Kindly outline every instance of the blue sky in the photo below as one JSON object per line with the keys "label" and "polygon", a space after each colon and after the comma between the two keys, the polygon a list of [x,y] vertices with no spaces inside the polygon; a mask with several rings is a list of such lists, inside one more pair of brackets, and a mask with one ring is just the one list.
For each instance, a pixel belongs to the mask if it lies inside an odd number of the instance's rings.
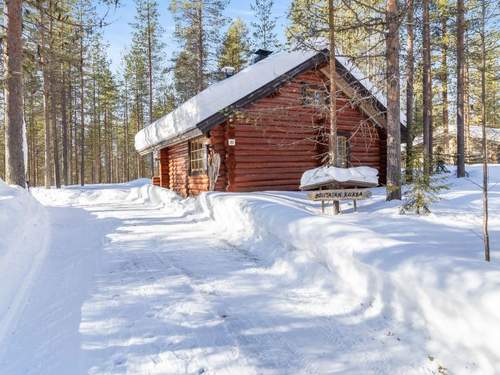
{"label": "blue sky", "polygon": [[[104,38],[109,44],[108,54],[111,59],[114,71],[119,68],[121,57],[123,53],[130,44],[132,30],[129,24],[134,21],[135,7],[134,0],[122,0],[122,4],[118,9],[110,11],[108,18],[109,26],[105,27],[104,32]],[[177,47],[175,42],[172,38],[174,27],[173,21],[168,9],[169,0],[159,0],[161,17],[160,20],[165,31],[164,39],[166,46],[166,57],[169,59]],[[249,24],[253,16],[250,6],[251,0],[232,0],[226,9],[225,13],[228,17],[233,18],[241,17]],[[283,38],[282,33],[283,28],[286,23],[286,14],[291,0],[275,0],[273,13],[278,19],[277,31],[280,38]]]}

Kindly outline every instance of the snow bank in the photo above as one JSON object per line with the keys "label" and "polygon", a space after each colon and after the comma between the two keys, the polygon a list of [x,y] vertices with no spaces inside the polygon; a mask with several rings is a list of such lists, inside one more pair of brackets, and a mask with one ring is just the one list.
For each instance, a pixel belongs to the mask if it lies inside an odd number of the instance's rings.
{"label": "snow bank", "polygon": [[[397,203],[386,203],[383,189],[374,189],[374,198],[361,203],[361,213],[331,217],[320,216],[316,207],[306,200],[304,193],[264,193],[242,194],[204,193],[199,197],[198,204],[214,221],[214,229],[235,246],[248,250],[283,274],[284,278],[317,284],[336,301],[344,305],[346,319],[352,324],[370,319],[395,322],[400,337],[427,351],[429,356],[454,373],[463,374],[500,374],[500,276],[499,255],[494,251],[492,264],[483,261],[480,233],[481,195],[475,184],[481,179],[480,165],[469,170],[474,181],[450,179],[451,189],[428,217],[399,216]],[[500,241],[500,192],[492,191],[490,197],[491,214],[490,221],[491,238],[494,249]],[[491,184],[500,183],[500,164],[491,168]]]}
{"label": "snow bank", "polygon": [[373,168],[364,166],[360,167],[341,168],[330,166],[323,166],[305,171],[301,178],[300,188],[304,189],[328,183],[337,182],[350,182],[364,184],[368,184],[376,186],[378,185],[378,171]]}
{"label": "snow bank", "polygon": [[137,179],[127,183],[117,184],[98,184],[94,185],[90,184],[83,187],[77,186],[68,186],[57,190],[53,189],[34,188],[33,191],[39,201],[46,205],[57,206],[86,206],[90,208],[94,207],[98,208],[103,204],[113,204],[122,205],[127,203],[134,204],[142,204],[159,209],[166,207],[171,211],[176,210],[183,213],[189,206],[194,204],[193,199],[188,199],[184,200],[172,191],[158,188],[152,185],[150,179]]}
{"label": "snow bank", "polygon": [[0,178],[0,273],[2,280],[0,290],[0,347],[7,333],[7,329],[14,324],[24,300],[26,293],[29,289],[39,269],[47,250],[49,237],[49,229],[48,216],[44,207],[32,197],[28,191],[19,187],[13,187],[6,185]]}

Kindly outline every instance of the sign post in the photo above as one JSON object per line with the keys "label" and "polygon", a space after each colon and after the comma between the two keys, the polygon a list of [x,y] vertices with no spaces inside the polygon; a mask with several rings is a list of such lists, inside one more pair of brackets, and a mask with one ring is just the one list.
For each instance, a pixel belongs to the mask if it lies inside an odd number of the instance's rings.
{"label": "sign post", "polygon": [[308,192],[308,198],[315,201],[332,200],[338,201],[343,200],[360,200],[369,198],[372,194],[369,189],[336,189],[334,190],[326,190],[312,191]]}
{"label": "sign post", "polygon": [[372,192],[368,189],[359,189],[356,188],[352,189],[335,189],[325,190],[309,191],[308,194],[309,199],[322,202],[322,211],[324,214],[324,202],[330,200],[334,202],[338,201],[347,200],[352,200],[354,203],[354,210],[357,211],[357,200],[367,199],[372,196]]}

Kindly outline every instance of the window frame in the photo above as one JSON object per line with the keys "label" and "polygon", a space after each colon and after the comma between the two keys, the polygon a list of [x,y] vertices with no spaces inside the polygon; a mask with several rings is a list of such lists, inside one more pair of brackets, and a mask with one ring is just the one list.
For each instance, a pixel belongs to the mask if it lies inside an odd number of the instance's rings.
{"label": "window frame", "polygon": [[[345,168],[349,168],[351,165],[351,149],[350,142],[351,134],[350,132],[342,131],[337,131],[337,167]],[[339,137],[341,137],[345,138],[345,146],[346,144],[345,153],[345,167],[339,165],[338,160],[339,155],[338,150],[338,143]]]}
{"label": "window frame", "polygon": [[[328,104],[329,96],[328,98],[327,92],[323,86],[316,84],[309,84],[305,82],[301,82],[301,101],[303,106],[311,108],[320,108]],[[313,94],[319,93],[320,99],[316,98]]]}
{"label": "window frame", "polygon": [[[189,168],[188,172],[189,176],[200,176],[207,175],[208,171],[208,150],[205,138],[200,137],[190,140],[188,143],[188,164]],[[193,162],[201,162],[201,167],[193,168]],[[201,154],[201,157],[197,157],[196,159],[193,159],[193,153],[198,152]],[[196,149],[192,149],[194,144],[202,146]]]}

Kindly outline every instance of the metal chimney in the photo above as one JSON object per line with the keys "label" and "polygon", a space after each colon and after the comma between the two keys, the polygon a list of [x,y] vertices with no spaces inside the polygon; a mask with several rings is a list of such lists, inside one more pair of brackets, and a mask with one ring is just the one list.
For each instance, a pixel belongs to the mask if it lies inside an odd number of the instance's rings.
{"label": "metal chimney", "polygon": [[252,64],[254,64],[264,59],[270,55],[271,53],[272,55],[272,51],[267,50],[263,49],[259,49],[254,52],[252,60]]}

